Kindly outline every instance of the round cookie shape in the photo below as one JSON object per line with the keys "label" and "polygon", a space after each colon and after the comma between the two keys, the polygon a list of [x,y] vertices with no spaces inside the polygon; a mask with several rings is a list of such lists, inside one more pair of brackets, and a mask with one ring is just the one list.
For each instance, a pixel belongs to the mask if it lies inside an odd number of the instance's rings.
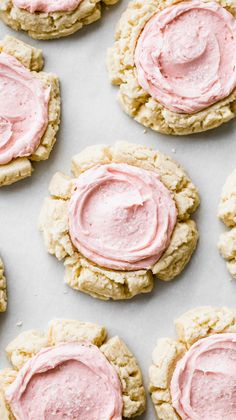
{"label": "round cookie shape", "polygon": [[59,420],[66,418],[75,419],[84,419],[99,418],[119,420],[122,418],[122,411],[123,405],[121,383],[115,368],[111,365],[101,351],[97,347],[90,343],[73,343],[60,344],[60,345],[42,350],[26,363],[19,372],[15,381],[8,389],[6,393],[6,397],[13,413],[17,419],[22,420],[40,418],[54,418],[53,415]]}
{"label": "round cookie shape", "polygon": [[167,108],[178,113],[194,113],[202,110],[228,96],[236,86],[236,34],[236,21],[228,11],[215,2],[196,1],[182,2],[167,8],[153,16],[145,26],[138,40],[135,52],[135,61],[139,83],[145,91]]}
{"label": "round cookie shape", "polygon": [[48,105],[50,93],[50,89],[45,87],[41,81],[37,78],[14,57],[3,52],[0,55],[0,132],[1,136],[0,143],[0,165],[8,163],[18,157],[30,156],[37,148],[48,124]]}
{"label": "round cookie shape", "polygon": [[236,310],[224,307],[218,308],[207,306],[195,308],[185,313],[175,320],[177,339],[167,338],[158,339],[157,343],[152,356],[152,364],[149,370],[150,386],[150,392],[157,416],[159,420],[198,419],[220,419],[225,418],[232,420],[236,415],[235,382],[236,320]]}
{"label": "round cookie shape", "polygon": [[212,335],[196,342],[178,363],[174,371],[171,383],[171,393],[173,406],[181,418],[202,419],[218,419],[226,417],[229,420],[234,420],[236,413],[236,398],[235,394],[236,378],[236,333]]}
{"label": "round cookie shape", "polygon": [[50,322],[48,330],[44,332],[33,330],[23,332],[14,339],[6,348],[7,355],[14,369],[4,369],[0,371],[0,411],[1,419],[33,420],[37,418],[78,419],[88,420],[92,418],[120,420],[124,417],[129,418],[142,414],[145,409],[146,401],[141,372],[135,358],[119,336],[106,339],[106,331],[104,327],[95,324],[73,320],[58,319]]}
{"label": "round cookie shape", "polygon": [[214,128],[235,117],[236,89],[236,56],[235,52],[236,38],[236,11],[235,2],[231,0],[227,3],[227,8],[222,0],[212,1],[202,0],[170,2],[166,0],[158,2],[151,0],[132,0],[120,20],[117,27],[114,46],[108,50],[107,61],[108,72],[111,83],[119,86],[118,98],[123,110],[140,123],[161,133],[173,135],[185,135],[199,132]]}
{"label": "round cookie shape", "polygon": [[41,72],[43,65],[42,52],[12,37],[8,36],[0,43],[0,103],[0,186],[8,185],[25,178],[31,175],[33,170],[31,161],[38,161],[48,159],[55,142],[60,120],[60,97],[59,82],[57,76]]}
{"label": "round cookie shape", "polygon": [[196,189],[180,166],[167,156],[140,145],[123,142],[119,142],[112,146],[100,145],[89,147],[72,158],[72,178],[57,172],[49,185],[51,197],[45,200],[39,219],[39,228],[43,233],[45,244],[49,253],[54,255],[60,260],[64,259],[66,282],[73,288],[102,299],[128,299],[140,293],[151,292],[155,277],[165,281],[171,280],[180,273],[188,262],[197,244],[198,234],[195,223],[189,217],[195,211],[199,203],[199,197]]}
{"label": "round cookie shape", "polygon": [[44,0],[7,0],[0,3],[0,18],[9,26],[17,31],[21,30],[26,32],[33,38],[43,40],[53,39],[68,36],[76,32],[84,26],[92,23],[101,18],[102,4],[109,6],[114,4],[119,0],[52,0],[48,1]]}
{"label": "round cookie shape", "polygon": [[226,266],[232,277],[236,278],[236,218],[236,170],[234,170],[227,178],[223,187],[218,208],[218,217],[229,229],[228,231],[221,234],[219,238],[218,245],[219,252],[226,261]]}
{"label": "round cookie shape", "polygon": [[6,283],[6,279],[4,275],[4,267],[2,259],[0,257],[0,312],[5,312],[7,308],[7,298]]}
{"label": "round cookie shape", "polygon": [[84,256],[100,266],[112,269],[136,270],[149,268],[155,264],[169,245],[171,236],[176,223],[177,213],[175,203],[170,192],[160,181],[156,173],[125,164],[113,164],[95,166],[79,176],[75,183],[75,190],[70,200],[69,209],[69,231],[73,244]]}

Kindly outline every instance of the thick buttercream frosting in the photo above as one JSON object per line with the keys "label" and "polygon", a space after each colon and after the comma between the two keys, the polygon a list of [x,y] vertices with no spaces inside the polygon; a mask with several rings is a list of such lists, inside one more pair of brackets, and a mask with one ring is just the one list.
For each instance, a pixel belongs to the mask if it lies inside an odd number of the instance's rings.
{"label": "thick buttercream frosting", "polygon": [[30,12],[30,13],[39,12],[43,12],[47,13],[51,12],[68,11],[72,11],[78,7],[82,0],[13,0],[13,3],[19,8],[24,9]]}
{"label": "thick buttercream frosting", "polygon": [[178,363],[174,372],[171,383],[171,389],[172,403],[177,412],[183,420],[235,420],[236,416],[236,333],[226,333],[210,336],[200,340],[193,345]]}
{"label": "thick buttercream frosting", "polygon": [[69,204],[69,225],[70,235],[73,243],[80,253],[100,266],[120,270],[133,270],[149,268],[156,263],[168,246],[176,222],[177,212],[175,203],[170,192],[163,184],[156,173],[126,164],[114,164],[99,165],[86,171],[76,180],[76,187]]}
{"label": "thick buttercream frosting", "polygon": [[13,413],[17,420],[66,420],[122,420],[122,392],[120,380],[114,368],[97,347],[89,343],[68,343],[44,349],[28,361],[24,367],[20,370],[15,381],[7,388],[6,397]]}
{"label": "thick buttercream frosting", "polygon": [[48,105],[50,93],[50,89],[44,87],[43,83],[32,73],[21,64],[17,59],[3,52],[0,55],[0,165],[5,164],[18,157],[28,156],[32,154],[38,146],[46,128],[48,123]]}
{"label": "thick buttercream frosting", "polygon": [[143,89],[167,108],[178,113],[194,113],[207,107],[226,97],[232,92],[236,85],[236,22],[232,14],[215,2],[194,1],[188,2],[181,2],[167,8],[153,16],[145,26],[138,40],[135,52],[135,62],[138,80]]}

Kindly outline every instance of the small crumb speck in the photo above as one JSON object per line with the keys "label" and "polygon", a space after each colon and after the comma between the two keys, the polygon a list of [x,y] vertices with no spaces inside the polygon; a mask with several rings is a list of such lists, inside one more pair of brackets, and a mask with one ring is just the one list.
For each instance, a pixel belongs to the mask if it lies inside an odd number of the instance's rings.
{"label": "small crumb speck", "polygon": [[143,134],[146,134],[147,132],[147,130],[145,128],[143,131]]}
{"label": "small crumb speck", "polygon": [[174,148],[173,147],[171,151],[173,152],[171,153],[176,153],[176,149]]}
{"label": "small crumb speck", "polygon": [[18,321],[16,324],[17,327],[21,327],[23,324],[23,322],[22,321]]}

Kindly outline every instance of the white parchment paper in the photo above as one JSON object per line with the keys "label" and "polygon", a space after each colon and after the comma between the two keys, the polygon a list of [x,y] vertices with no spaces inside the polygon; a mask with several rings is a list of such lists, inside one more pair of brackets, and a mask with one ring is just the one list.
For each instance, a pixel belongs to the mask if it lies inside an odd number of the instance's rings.
{"label": "white parchment paper", "polygon": [[[6,344],[21,331],[32,328],[45,329],[50,319],[57,317],[74,318],[104,324],[107,328],[110,336],[117,334],[122,337],[137,357],[143,372],[146,388],[148,384],[148,370],[151,360],[151,354],[158,337],[174,335],[174,329],[172,320],[186,310],[199,305],[236,306],[236,282],[232,280],[226,270],[225,263],[219,255],[216,246],[219,234],[224,228],[216,217],[219,196],[226,177],[236,166],[236,152],[235,121],[231,122],[217,129],[203,134],[184,137],[167,137],[148,130],[144,134],[144,128],[124,114],[116,101],[117,89],[110,86],[105,67],[106,48],[112,44],[115,25],[126,6],[126,2],[122,1],[117,5],[104,11],[103,19],[72,36],[61,40],[36,42],[23,33],[16,33],[0,22],[0,39],[6,34],[15,35],[20,39],[43,49],[45,57],[45,71],[56,72],[60,77],[63,109],[61,129],[58,140],[48,161],[35,164],[35,172],[31,178],[0,190],[0,253],[4,260],[8,284],[9,304],[7,314],[0,314],[0,368],[7,366],[4,350]],[[112,143],[120,139],[149,145],[171,155],[184,166],[199,189],[201,197],[201,205],[195,216],[200,232],[200,241],[197,249],[185,271],[175,280],[169,283],[157,281],[153,293],[122,302],[105,302],[94,299],[87,295],[72,290],[63,283],[64,264],[46,253],[41,234],[37,230],[37,220],[42,201],[47,194],[48,184],[53,174],[59,170],[69,173],[71,156],[87,146],[96,143]],[[147,420],[154,419],[154,412],[148,396],[148,409],[141,418]],[[23,326],[17,326],[22,320]]]}

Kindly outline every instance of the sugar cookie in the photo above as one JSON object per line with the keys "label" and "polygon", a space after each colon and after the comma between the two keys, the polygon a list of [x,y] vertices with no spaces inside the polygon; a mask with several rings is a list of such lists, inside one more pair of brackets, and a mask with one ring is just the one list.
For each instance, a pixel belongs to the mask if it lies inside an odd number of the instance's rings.
{"label": "sugar cookie", "polygon": [[6,279],[4,275],[4,266],[2,261],[0,257],[0,312],[5,312],[7,308],[7,300],[6,283]]}
{"label": "sugar cookie", "polygon": [[175,321],[177,339],[165,338],[158,340],[152,356],[153,362],[149,370],[150,384],[150,392],[158,419],[162,420],[193,419],[197,418],[206,419],[226,418],[230,420],[235,419],[235,377],[236,327],[236,311],[228,308],[199,307],[185,313]]}
{"label": "sugar cookie", "polygon": [[55,75],[42,72],[43,64],[42,52],[10,36],[6,36],[0,44],[0,71],[1,75],[0,80],[0,132],[1,136],[0,147],[0,186],[8,185],[31,175],[33,169],[31,161],[47,160],[55,142],[60,120],[60,96],[58,79]]}
{"label": "sugar cookie", "polygon": [[165,281],[171,280],[180,273],[188,262],[197,244],[198,234],[195,223],[189,217],[195,211],[199,203],[197,190],[181,167],[170,158],[149,148],[139,145],[119,141],[114,146],[98,145],[89,147],[71,159],[73,178],[57,172],[51,181],[49,189],[51,197],[46,199],[40,214],[39,228],[43,233],[45,244],[49,253],[54,255],[60,260],[64,259],[66,282],[73,288],[102,299],[128,299],[140,293],[151,292],[153,285],[153,279],[157,277]]}
{"label": "sugar cookie", "polygon": [[112,418],[120,420],[124,417],[129,418],[139,415],[145,410],[146,401],[141,372],[135,358],[121,339],[116,336],[107,340],[105,328],[95,324],[72,320],[62,320],[52,320],[46,332],[31,330],[22,333],[6,347],[6,351],[13,368],[0,371],[0,411],[1,419],[33,420],[37,418],[51,418],[55,416],[58,420],[64,418],[81,418],[85,419],[96,418]]}
{"label": "sugar cookie", "polygon": [[227,4],[222,0],[215,1],[199,0],[190,1],[144,0],[132,0],[123,14],[116,29],[114,46],[108,50],[107,65],[110,79],[112,84],[119,86],[119,102],[126,113],[145,126],[162,133],[173,135],[185,135],[199,132],[214,128],[235,117],[236,109],[236,13],[235,1],[231,0]]}
{"label": "sugar cookie", "polygon": [[44,40],[63,37],[73,34],[84,26],[97,21],[101,16],[101,6],[103,2],[107,7],[114,4],[119,0],[62,0],[58,1],[52,0],[2,0],[0,6],[0,18],[8,25],[14,29],[26,31],[32,38]]}

